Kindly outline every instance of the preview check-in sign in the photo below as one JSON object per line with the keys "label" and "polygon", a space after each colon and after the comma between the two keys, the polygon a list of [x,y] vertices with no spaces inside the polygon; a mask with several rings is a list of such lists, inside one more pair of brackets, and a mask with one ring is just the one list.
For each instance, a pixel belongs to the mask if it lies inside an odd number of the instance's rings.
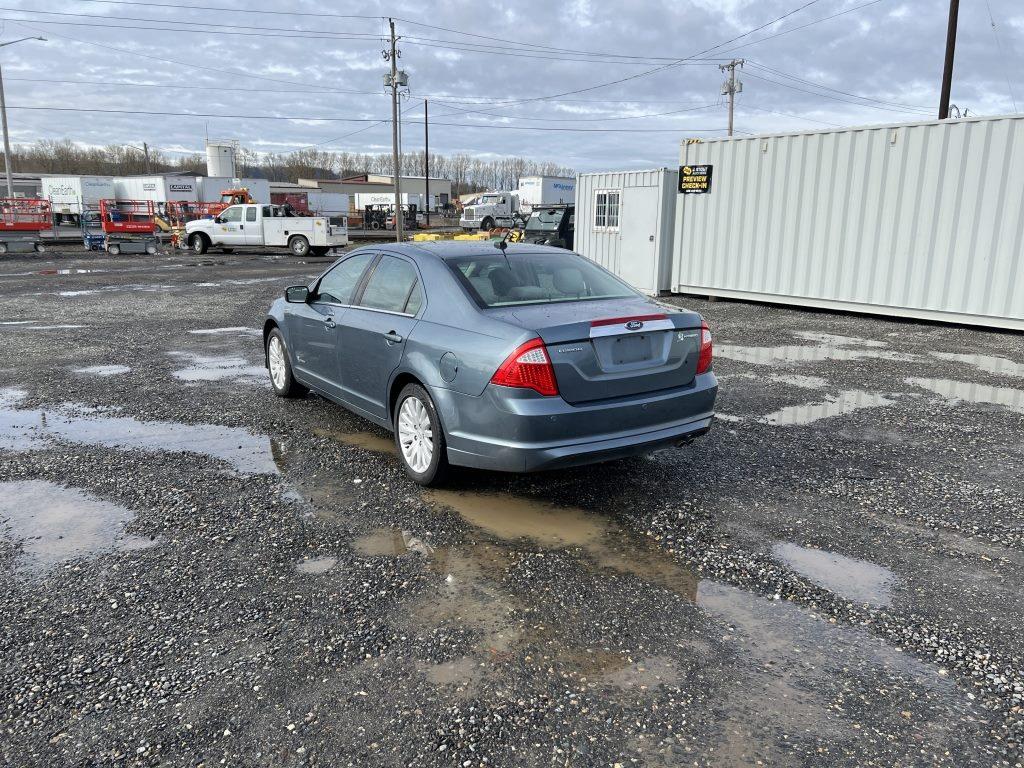
{"label": "preview check-in sign", "polygon": [[709,193],[711,189],[713,165],[682,165],[679,170],[679,194],[698,194]]}

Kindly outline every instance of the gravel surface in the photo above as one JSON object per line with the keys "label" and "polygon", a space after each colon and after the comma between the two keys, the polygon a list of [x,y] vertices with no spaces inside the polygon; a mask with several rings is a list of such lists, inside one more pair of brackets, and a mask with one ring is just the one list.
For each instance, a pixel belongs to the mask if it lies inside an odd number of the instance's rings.
{"label": "gravel surface", "polygon": [[721,419],[709,435],[688,447],[590,468],[527,476],[458,471],[446,489],[423,493],[399,470],[388,435],[316,396],[295,402],[275,398],[263,373],[259,328],[270,300],[328,263],[259,254],[138,257],[49,253],[0,261],[0,328],[7,352],[0,368],[0,688],[4,693],[0,762],[6,765],[531,766],[895,766],[1021,766],[1024,726],[1024,346],[1019,335],[680,297],[666,300],[704,312],[715,334]]}

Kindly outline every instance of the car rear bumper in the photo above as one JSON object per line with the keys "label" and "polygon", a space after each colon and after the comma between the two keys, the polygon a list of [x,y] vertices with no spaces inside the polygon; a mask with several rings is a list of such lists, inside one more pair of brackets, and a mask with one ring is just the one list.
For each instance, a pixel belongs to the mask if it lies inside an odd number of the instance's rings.
{"label": "car rear bumper", "polygon": [[481,396],[473,397],[444,389],[434,393],[445,426],[449,460],[452,464],[502,471],[526,472],[575,466],[642,454],[688,441],[709,431],[718,382],[711,372],[698,376],[690,386],[648,394],[573,405],[558,397],[542,397],[533,392],[489,385]]}

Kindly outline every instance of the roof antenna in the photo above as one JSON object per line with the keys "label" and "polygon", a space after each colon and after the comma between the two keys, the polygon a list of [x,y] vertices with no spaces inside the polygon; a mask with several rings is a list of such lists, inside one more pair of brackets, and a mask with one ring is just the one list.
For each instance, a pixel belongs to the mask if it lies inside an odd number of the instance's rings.
{"label": "roof antenna", "polygon": [[511,265],[508,258],[507,251],[507,242],[512,230],[509,228],[500,240],[493,245],[500,250],[506,262],[506,265],[510,272],[512,271]]}

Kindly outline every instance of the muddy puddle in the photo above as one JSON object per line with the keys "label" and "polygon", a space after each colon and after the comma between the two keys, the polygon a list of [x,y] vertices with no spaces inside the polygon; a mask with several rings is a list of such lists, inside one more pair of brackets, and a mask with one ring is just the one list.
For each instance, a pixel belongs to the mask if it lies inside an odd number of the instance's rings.
{"label": "muddy puddle", "polygon": [[207,382],[227,380],[236,381],[245,380],[249,381],[256,380],[264,382],[269,386],[269,375],[264,367],[251,364],[245,359],[239,356],[209,356],[183,352],[171,352],[172,356],[186,363],[184,367],[171,372],[174,378],[186,382]]}
{"label": "muddy puddle", "polygon": [[904,379],[907,384],[927,390],[942,397],[951,404],[967,403],[1000,406],[1019,413],[1024,413],[1024,390],[937,378],[911,378]]}
{"label": "muddy puddle", "polygon": [[916,355],[897,352],[888,348],[888,343],[873,340],[811,332],[793,332],[794,337],[810,344],[794,344],[769,347],[759,347],[724,344],[714,346],[716,356],[756,365],[772,365],[782,363],[807,363],[831,360],[844,361],[870,359],[911,362],[922,359]]}
{"label": "muddy puddle", "polygon": [[154,546],[158,541],[126,533],[125,526],[136,517],[133,511],[101,500],[81,491],[42,480],[0,482],[0,535],[20,549],[14,563],[16,568],[35,574],[43,574],[58,565],[82,558],[94,557],[105,552],[138,550]]}
{"label": "muddy puddle", "polygon": [[821,420],[848,414],[859,410],[882,407],[896,404],[896,401],[877,393],[855,390],[841,392],[835,396],[828,396],[822,401],[784,407],[757,419],[762,423],[774,426],[805,426]]}
{"label": "muddy puddle", "polygon": [[224,461],[242,474],[278,474],[273,445],[269,437],[256,435],[244,429],[208,424],[185,424],[176,422],[142,421],[129,417],[106,415],[102,412],[72,403],[44,408],[19,408],[27,395],[19,390],[0,389],[0,448],[17,451],[44,450],[53,439],[118,449],[154,452],[183,452],[207,456]]}
{"label": "muddy puddle", "polygon": [[73,369],[74,373],[79,374],[105,377],[119,375],[128,373],[132,370],[129,366],[116,364],[108,364],[106,365],[96,365]]}
{"label": "muddy puddle", "polygon": [[855,602],[887,607],[892,601],[892,591],[897,581],[896,575],[889,569],[867,561],[823,550],[804,547],[788,542],[778,542],[771,548],[774,557],[811,581],[843,598]]}
{"label": "muddy puddle", "polygon": [[394,442],[391,436],[384,433],[371,432],[367,431],[351,432],[314,427],[312,431],[316,436],[324,437],[343,444],[379,453],[396,455],[396,450]]}

